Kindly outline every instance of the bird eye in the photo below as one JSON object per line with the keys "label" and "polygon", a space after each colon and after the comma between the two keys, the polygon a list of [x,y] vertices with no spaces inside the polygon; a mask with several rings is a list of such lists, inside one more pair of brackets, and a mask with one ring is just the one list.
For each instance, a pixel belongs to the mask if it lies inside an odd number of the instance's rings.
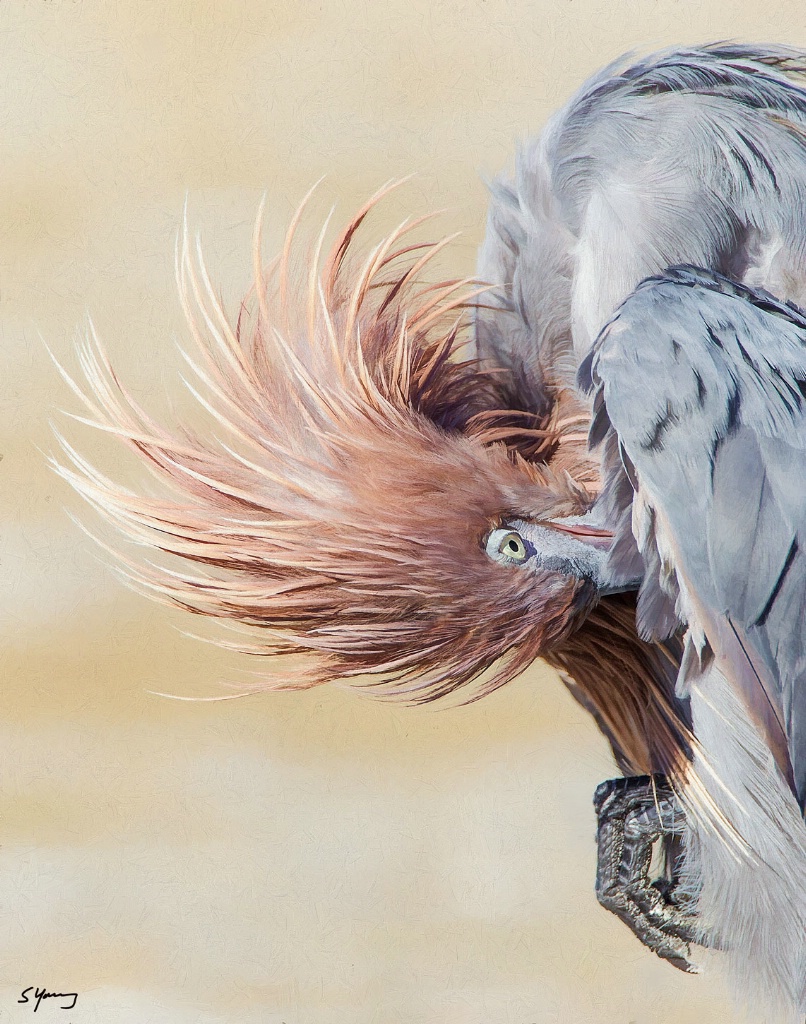
{"label": "bird eye", "polygon": [[496,529],[491,532],[487,539],[486,546],[486,553],[494,560],[504,564],[522,564],[530,557],[530,553],[524,540],[518,532],[505,529]]}

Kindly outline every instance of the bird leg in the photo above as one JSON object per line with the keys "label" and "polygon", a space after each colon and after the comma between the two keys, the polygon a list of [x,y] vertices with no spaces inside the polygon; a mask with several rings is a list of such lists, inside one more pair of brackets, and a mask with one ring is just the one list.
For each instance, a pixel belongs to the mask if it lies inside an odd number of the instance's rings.
{"label": "bird leg", "polygon": [[[679,870],[681,838],[686,832],[685,816],[663,775],[618,778],[604,782],[595,790],[594,805],[598,820],[597,836],[598,856],[596,893],[599,903],[623,920],[645,946],[681,970],[695,974],[696,968],[690,961],[689,943],[697,941],[697,929],[689,912],[691,897],[681,888]],[[664,843],[667,877],[650,878],[653,847],[656,842]]]}

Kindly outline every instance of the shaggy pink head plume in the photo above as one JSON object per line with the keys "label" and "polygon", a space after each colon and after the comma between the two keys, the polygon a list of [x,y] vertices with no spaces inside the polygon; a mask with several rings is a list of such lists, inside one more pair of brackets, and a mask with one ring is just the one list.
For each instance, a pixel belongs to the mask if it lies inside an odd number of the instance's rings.
{"label": "shaggy pink head plume", "polygon": [[387,189],[377,194],[351,221],[322,261],[323,231],[305,273],[294,273],[294,236],[303,208],[294,217],[281,255],[264,271],[259,253],[260,219],[255,231],[255,284],[233,324],[221,310],[199,254],[193,258],[185,236],[177,268],[183,305],[198,351],[193,392],[216,426],[210,434],[184,427],[172,433],[154,422],[125,392],[93,334],[80,353],[87,390],[70,383],[90,412],[86,421],[116,435],[165,480],[161,497],[146,497],[122,490],[63,442],[72,466],[57,469],[81,494],[132,539],[170,556],[163,565],[125,563],[134,582],[160,598],[200,614],[247,624],[256,640],[237,649],[268,655],[309,654],[280,681],[281,689],[370,674],[391,693],[429,701],[485,674],[474,697],[501,685],[578,626],[596,599],[589,582],[544,571],[522,573],[492,560],[484,549],[489,533],[511,518],[538,520],[581,513],[592,501],[583,484],[596,482],[585,452],[579,409],[561,421],[562,400],[544,421],[518,408],[516,382],[458,356],[467,331],[467,309],[480,292],[469,279],[422,286],[419,273],[446,242],[406,244],[405,237],[420,222],[402,224],[359,261],[353,252],[356,230]]}

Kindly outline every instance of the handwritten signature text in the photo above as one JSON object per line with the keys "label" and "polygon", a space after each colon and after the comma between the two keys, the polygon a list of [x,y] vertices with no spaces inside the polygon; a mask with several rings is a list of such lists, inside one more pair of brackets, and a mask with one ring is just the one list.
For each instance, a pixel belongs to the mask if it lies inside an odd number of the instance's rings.
{"label": "handwritten signature text", "polygon": [[44,988],[29,986],[21,991],[21,997],[17,1002],[23,1004],[28,1003],[32,1004],[33,1011],[37,1012],[43,1000],[47,1000],[51,999],[63,1001],[59,1008],[65,1010],[73,1009],[76,1005],[78,996],[77,992],[67,993],[51,992]]}

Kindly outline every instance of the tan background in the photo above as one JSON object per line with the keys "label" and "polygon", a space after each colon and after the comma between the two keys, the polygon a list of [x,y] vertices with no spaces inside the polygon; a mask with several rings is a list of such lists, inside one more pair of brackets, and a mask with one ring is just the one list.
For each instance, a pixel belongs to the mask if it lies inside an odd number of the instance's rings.
{"label": "tan background", "polygon": [[[45,1003],[34,1020],[82,1024],[253,1024],[655,1024],[734,1020],[716,970],[689,979],[657,961],[594,903],[591,791],[612,769],[604,744],[548,671],[537,667],[504,691],[468,709],[406,710],[337,689],[211,704],[169,702],[146,691],[212,696],[253,668],[178,633],[192,624],[127,592],[63,510],[84,511],[43,464],[55,407],[76,408],[45,354],[40,335],[69,366],[77,330],[89,311],[127,380],[159,410],[177,390],[174,339],[182,330],[173,283],[172,248],[186,192],[215,278],[231,305],[248,283],[250,226],[260,195],[268,189],[270,245],[307,186],[326,172],[320,214],[334,198],[345,215],[387,178],[420,172],[380,217],[450,205],[442,227],[466,231],[451,255],[454,272],[472,271],[486,201],[480,177],[494,173],[588,73],[625,50],[729,37],[806,44],[806,9],[796,0],[764,12],[758,0],[691,3],[630,0],[504,0],[284,3],[123,0],[5,0],[0,7],[0,533],[3,716],[0,728],[0,1021],[28,1021],[31,1009],[15,1002],[27,984],[81,993],[71,1014]],[[69,434],[108,465],[117,465],[113,448],[68,425]]]}

